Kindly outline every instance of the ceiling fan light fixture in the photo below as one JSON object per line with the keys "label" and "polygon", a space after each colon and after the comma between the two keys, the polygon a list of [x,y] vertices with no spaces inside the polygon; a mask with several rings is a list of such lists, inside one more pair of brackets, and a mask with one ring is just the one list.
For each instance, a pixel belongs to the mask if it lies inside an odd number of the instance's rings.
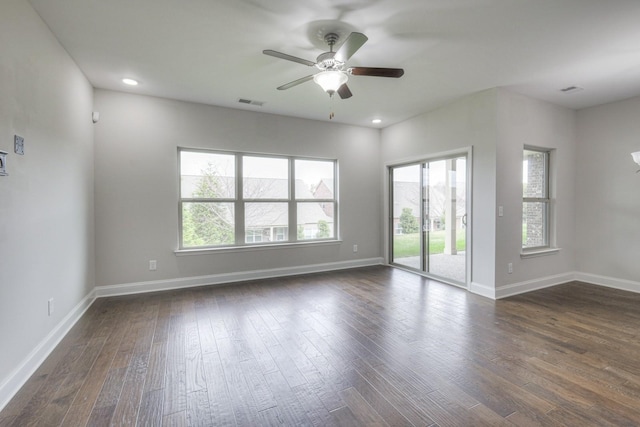
{"label": "ceiling fan light fixture", "polygon": [[321,86],[323,90],[331,95],[337,91],[340,87],[348,81],[348,76],[344,72],[337,70],[331,70],[327,71],[323,71],[317,74],[313,77],[314,82]]}

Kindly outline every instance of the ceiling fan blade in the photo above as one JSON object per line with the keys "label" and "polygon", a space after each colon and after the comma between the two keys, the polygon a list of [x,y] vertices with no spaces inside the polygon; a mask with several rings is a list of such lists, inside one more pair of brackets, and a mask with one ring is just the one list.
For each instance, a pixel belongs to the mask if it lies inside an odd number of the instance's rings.
{"label": "ceiling fan blade", "polygon": [[352,67],[348,69],[349,73],[353,75],[369,76],[386,77],[399,78],[404,74],[404,70],[399,68],[387,68],[365,67]]}
{"label": "ceiling fan blade", "polygon": [[339,61],[343,62],[347,62],[351,57],[368,39],[364,34],[356,32],[352,32],[340,47],[335,54],[334,58]]}
{"label": "ceiling fan blade", "polygon": [[279,90],[285,90],[303,83],[313,79],[314,75],[310,75],[293,81],[283,85],[277,88]]}
{"label": "ceiling fan blade", "polygon": [[315,62],[304,59],[272,50],[263,50],[264,54],[278,58],[287,60],[309,66],[315,66]]}
{"label": "ceiling fan blade", "polygon": [[352,95],[352,93],[348,87],[346,83],[342,85],[341,85],[337,91],[337,92],[341,99],[346,99],[351,97]]}

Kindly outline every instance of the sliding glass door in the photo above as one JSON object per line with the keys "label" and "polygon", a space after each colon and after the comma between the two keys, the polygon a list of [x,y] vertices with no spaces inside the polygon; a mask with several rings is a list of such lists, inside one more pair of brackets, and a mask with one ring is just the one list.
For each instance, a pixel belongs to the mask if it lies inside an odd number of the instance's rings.
{"label": "sliding glass door", "polygon": [[467,217],[466,206],[467,184],[467,154],[390,167],[390,207],[391,263],[400,266],[419,271],[455,284],[466,286],[467,281],[466,274],[466,235]]}

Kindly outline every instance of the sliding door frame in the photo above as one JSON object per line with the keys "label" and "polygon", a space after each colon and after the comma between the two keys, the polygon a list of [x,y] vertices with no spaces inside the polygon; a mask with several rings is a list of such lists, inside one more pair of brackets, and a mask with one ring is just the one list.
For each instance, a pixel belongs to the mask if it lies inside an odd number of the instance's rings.
{"label": "sliding door frame", "polygon": [[421,192],[420,210],[421,244],[421,261],[422,271],[393,263],[393,226],[393,179],[392,168],[420,164],[420,174],[424,175],[423,163],[462,157],[466,157],[466,183],[467,195],[465,200],[467,220],[465,231],[466,244],[465,251],[465,282],[462,287],[468,290],[472,279],[472,271],[473,201],[473,146],[468,146],[460,149],[423,155],[386,162],[384,166],[385,185],[384,192],[384,200],[386,215],[384,216],[386,223],[383,228],[384,232],[385,263],[393,267],[407,270],[415,273],[460,287],[460,283],[425,272],[426,268],[425,253],[426,238],[424,228],[424,188],[423,184],[424,176],[420,178]]}

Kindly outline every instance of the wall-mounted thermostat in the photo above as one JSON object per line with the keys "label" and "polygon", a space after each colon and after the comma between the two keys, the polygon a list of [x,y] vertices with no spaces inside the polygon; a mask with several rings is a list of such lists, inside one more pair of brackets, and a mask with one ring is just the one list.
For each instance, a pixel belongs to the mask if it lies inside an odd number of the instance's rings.
{"label": "wall-mounted thermostat", "polygon": [[7,152],[1,151],[0,152],[0,176],[5,176],[9,174],[6,171],[6,160]]}

